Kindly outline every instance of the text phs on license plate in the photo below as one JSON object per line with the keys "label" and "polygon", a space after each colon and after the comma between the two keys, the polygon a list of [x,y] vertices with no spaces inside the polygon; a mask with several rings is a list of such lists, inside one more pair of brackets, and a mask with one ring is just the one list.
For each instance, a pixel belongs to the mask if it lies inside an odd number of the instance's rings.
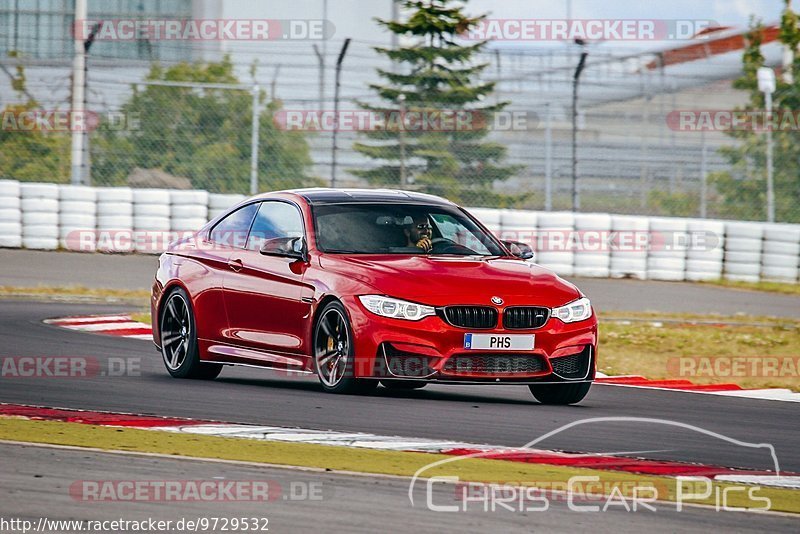
{"label": "text phs on license plate", "polygon": [[534,346],[534,335],[523,335],[519,334],[513,335],[476,334],[466,333],[464,340],[464,348],[472,350],[497,350],[514,351],[533,350]]}

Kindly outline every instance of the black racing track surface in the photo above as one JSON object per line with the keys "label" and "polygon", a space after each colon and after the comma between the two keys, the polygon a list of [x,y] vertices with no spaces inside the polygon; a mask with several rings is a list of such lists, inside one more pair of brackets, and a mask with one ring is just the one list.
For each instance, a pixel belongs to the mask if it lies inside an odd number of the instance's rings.
{"label": "black racing track surface", "polygon": [[[48,317],[125,311],[118,307],[12,301],[0,301],[0,356],[88,356],[101,360],[124,358],[141,368],[125,376],[82,378],[40,378],[0,377],[0,402],[126,412],[343,431],[360,431],[401,436],[449,439],[518,447],[567,423],[587,418],[610,417],[659,418],[693,425],[743,441],[774,444],[782,469],[800,473],[800,407],[797,403],[731,398],[708,395],[596,385],[582,404],[572,407],[546,407],[535,402],[525,386],[432,386],[417,392],[394,393],[381,388],[369,396],[338,396],[323,393],[314,378],[289,378],[252,368],[226,368],[214,383],[170,379],[151,342],[72,332],[41,323]],[[773,467],[767,451],[733,444],[689,430],[654,423],[634,422],[598,422],[576,427],[542,442],[537,447],[586,452],[623,453],[639,456],[764,469]]]}

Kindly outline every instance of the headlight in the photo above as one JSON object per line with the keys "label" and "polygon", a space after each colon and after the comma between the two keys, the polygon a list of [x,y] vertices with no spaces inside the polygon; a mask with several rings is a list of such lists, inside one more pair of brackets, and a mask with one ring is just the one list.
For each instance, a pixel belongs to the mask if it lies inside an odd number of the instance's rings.
{"label": "headlight", "polygon": [[552,309],[552,316],[557,318],[566,323],[576,322],[586,320],[592,316],[592,309],[589,299],[584,297],[570,303],[564,306]]}
{"label": "headlight", "polygon": [[358,297],[363,305],[370,311],[378,315],[385,317],[417,321],[427,316],[435,315],[435,309],[432,307],[392,298],[378,295],[367,295]]}

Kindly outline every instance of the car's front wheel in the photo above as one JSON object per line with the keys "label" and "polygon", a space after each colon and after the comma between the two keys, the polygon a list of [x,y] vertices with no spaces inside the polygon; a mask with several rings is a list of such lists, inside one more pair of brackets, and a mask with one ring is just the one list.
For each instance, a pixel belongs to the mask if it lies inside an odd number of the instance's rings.
{"label": "car's front wheel", "polygon": [[377,380],[361,379],[355,377],[354,352],[354,339],[344,306],[336,300],[327,304],[320,313],[314,329],[314,366],[323,389],[328,392],[335,393],[362,393],[375,388],[378,384]]}
{"label": "car's front wheel", "polygon": [[159,322],[160,330],[162,356],[166,367],[171,376],[176,378],[215,379],[220,373],[223,365],[200,362],[194,314],[188,294],[181,288],[176,288],[167,297],[163,305]]}
{"label": "car's front wheel", "polygon": [[543,404],[550,405],[566,405],[575,404],[581,401],[587,394],[591,386],[591,382],[581,382],[577,383],[555,384],[533,384],[528,386],[535,399]]}

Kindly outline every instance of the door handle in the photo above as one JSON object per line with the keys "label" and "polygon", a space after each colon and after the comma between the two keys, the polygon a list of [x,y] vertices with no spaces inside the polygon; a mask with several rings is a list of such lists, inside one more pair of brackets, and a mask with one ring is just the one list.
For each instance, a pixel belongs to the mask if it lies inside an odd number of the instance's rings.
{"label": "door handle", "polygon": [[239,272],[243,267],[243,262],[239,259],[229,259],[227,263],[231,270],[235,272]]}

